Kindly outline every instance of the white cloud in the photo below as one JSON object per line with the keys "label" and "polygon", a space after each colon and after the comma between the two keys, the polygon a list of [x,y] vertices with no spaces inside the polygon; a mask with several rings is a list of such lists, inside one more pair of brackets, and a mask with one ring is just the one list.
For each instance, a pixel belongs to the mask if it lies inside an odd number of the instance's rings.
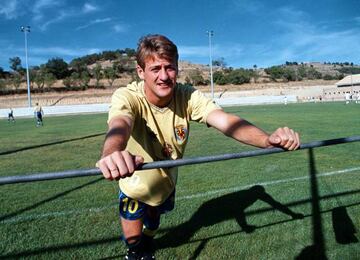
{"label": "white cloud", "polygon": [[279,18],[279,19],[283,19],[289,21],[300,21],[306,19],[307,19],[307,13],[304,12],[300,10],[288,6],[284,6],[274,11],[275,16]]}
{"label": "white cloud", "polygon": [[[81,11],[76,10],[72,8],[71,9],[67,8],[58,8],[65,4],[63,0],[37,0],[32,11],[34,15],[32,19],[35,23],[41,24],[39,27],[41,31],[46,31],[49,25],[61,22],[67,18],[80,16],[78,15],[89,13],[99,9],[95,6],[89,3],[85,3]],[[84,25],[84,29],[85,28],[92,24]],[[95,21],[95,23],[102,22],[100,21]],[[82,26],[77,28],[82,29]],[[46,19],[50,19],[47,22]]]}
{"label": "white cloud", "polygon": [[75,48],[75,49],[59,47],[35,47],[30,49],[32,55],[42,56],[46,56],[50,58],[55,57],[65,57],[63,56],[70,57],[75,57],[84,56],[89,54],[98,53],[102,51],[101,49],[95,48]]}
{"label": "white cloud", "polygon": [[17,5],[17,0],[7,0],[9,1],[4,1],[0,7],[0,14],[5,16],[6,19],[13,19],[17,18],[18,14]]}
{"label": "white cloud", "polygon": [[213,57],[217,57],[217,58],[221,57],[226,58],[240,57],[244,55],[245,53],[245,47],[239,44],[228,44],[225,46],[221,46],[215,45],[215,47],[213,51]]}
{"label": "white cloud", "polygon": [[53,19],[49,20],[41,25],[39,27],[41,31],[46,31],[48,26],[52,24],[57,23],[65,19],[67,17],[72,15],[68,13],[61,12],[58,16]]}
{"label": "white cloud", "polygon": [[357,28],[353,30],[341,31],[336,32],[324,33],[319,33],[312,35],[308,35],[309,40],[310,44],[305,50],[302,50],[302,54],[305,56],[318,58],[325,59],[325,57],[329,57],[331,59],[340,59],[337,57],[342,57],[346,60],[337,60],[342,61],[348,60],[349,61],[354,61],[358,59],[359,56],[360,55],[353,51],[360,49],[360,32]]}
{"label": "white cloud", "polygon": [[[64,58],[63,59],[68,62],[75,58],[95,53],[99,53],[104,50],[97,48],[74,48],[52,47],[35,47],[37,46],[28,48],[29,57],[28,55],[29,66],[40,65],[46,63],[50,59],[56,57]],[[0,53],[0,66],[7,70],[9,69],[9,65],[8,61],[10,57],[19,56],[24,64],[25,58],[24,47],[16,47],[11,44],[7,42],[0,41],[0,48],[6,51]]]}
{"label": "white cloud", "polygon": [[95,24],[110,22],[112,19],[108,17],[109,18],[97,19],[93,20],[86,24],[82,26],[77,27],[76,30],[81,30],[86,28]]}
{"label": "white cloud", "polygon": [[[244,53],[244,47],[238,44],[230,44],[222,45],[214,44],[216,45],[212,45],[212,58],[215,59],[221,58],[221,57],[225,59],[225,62],[229,59],[237,58],[241,57]],[[179,56],[180,54],[180,59],[203,58],[208,58],[210,57],[210,53],[209,46],[207,45],[205,46],[178,46]]]}
{"label": "white cloud", "polygon": [[82,10],[84,14],[85,13],[88,13],[93,12],[98,10],[98,7],[95,6],[89,3],[85,3]]}
{"label": "white cloud", "polygon": [[251,0],[243,0],[241,1],[237,0],[233,0],[234,11],[244,13],[242,12],[246,12],[254,14],[258,13],[259,10],[263,8],[263,3],[259,2],[261,1]]}
{"label": "white cloud", "polygon": [[120,33],[127,32],[129,28],[129,26],[121,24],[117,24],[113,26],[114,31],[118,33]]}
{"label": "white cloud", "polygon": [[279,36],[266,43],[270,48],[263,56],[267,63],[271,63],[272,65],[284,63],[286,61],[296,61],[300,62],[307,61],[317,61],[321,62],[328,61],[354,61],[359,60],[360,56],[355,50],[360,49],[360,30],[354,26],[350,29],[336,26],[332,26],[333,20],[324,26],[324,23],[315,23],[311,21],[306,13],[289,8],[282,8],[279,13],[279,17],[276,23],[277,29],[283,31]]}
{"label": "white cloud", "polygon": [[55,6],[57,6],[61,4],[61,2],[56,0],[36,0],[33,9],[34,12],[40,12],[42,9],[51,8]]}
{"label": "white cloud", "polygon": [[182,59],[189,57],[194,57],[192,56],[199,57],[204,57],[209,56],[209,47],[207,46],[178,46],[178,51],[181,58]]}
{"label": "white cloud", "polygon": [[61,6],[62,2],[61,2],[57,0],[37,0],[32,8],[32,12],[34,15],[32,19],[34,20],[32,21],[38,22],[44,18],[44,14],[45,10],[48,10],[55,7]]}

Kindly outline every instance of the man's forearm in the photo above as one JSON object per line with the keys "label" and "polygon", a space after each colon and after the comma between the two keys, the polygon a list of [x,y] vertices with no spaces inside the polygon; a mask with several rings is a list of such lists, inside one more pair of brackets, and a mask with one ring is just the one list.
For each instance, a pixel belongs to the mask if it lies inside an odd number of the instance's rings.
{"label": "man's forearm", "polygon": [[131,127],[127,121],[126,120],[122,120],[116,119],[118,120],[113,120],[109,125],[109,130],[106,135],[104,144],[103,148],[102,157],[104,157],[116,151],[120,151],[125,150],[127,143],[128,140],[130,136],[130,131]]}
{"label": "man's forearm", "polygon": [[262,148],[269,147],[268,139],[269,135],[265,132],[259,128],[251,124],[250,122],[235,115],[227,113],[221,110],[215,110],[208,115],[207,122],[208,124],[214,127],[223,133],[227,136],[234,138],[234,139],[243,143]]}
{"label": "man's forearm", "polygon": [[229,136],[243,143],[254,146],[258,147],[263,148],[269,147],[270,145],[268,141],[269,135],[261,129],[253,125],[247,121],[245,120],[241,120],[241,125],[232,132]]}

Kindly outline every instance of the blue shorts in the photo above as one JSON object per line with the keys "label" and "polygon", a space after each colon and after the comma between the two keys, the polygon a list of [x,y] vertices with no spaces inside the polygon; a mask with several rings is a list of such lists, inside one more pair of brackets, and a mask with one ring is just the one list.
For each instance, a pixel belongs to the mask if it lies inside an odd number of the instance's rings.
{"label": "blue shorts", "polygon": [[42,113],[41,112],[37,112],[37,116],[38,120],[42,121],[40,120],[42,120]]}
{"label": "blue shorts", "polygon": [[[142,202],[135,199],[133,199],[129,197],[124,193],[120,191],[119,196],[119,213],[122,218],[129,220],[135,220],[143,218],[146,212],[148,206],[149,208],[150,206]],[[175,203],[175,189],[170,195],[165,202],[160,205],[155,207],[156,208],[158,209],[160,214],[163,214],[170,211],[174,209]]]}

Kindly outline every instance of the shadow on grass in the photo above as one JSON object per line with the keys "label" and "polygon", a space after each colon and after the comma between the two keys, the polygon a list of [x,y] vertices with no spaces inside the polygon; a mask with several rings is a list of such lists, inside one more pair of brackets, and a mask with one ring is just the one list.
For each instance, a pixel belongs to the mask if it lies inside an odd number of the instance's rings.
{"label": "shadow on grass", "polygon": [[356,230],[355,226],[345,207],[343,206],[339,206],[341,207],[337,207],[332,210],[332,223],[336,241],[340,244],[344,244],[357,243],[358,241],[357,237],[355,236]]}
{"label": "shadow on grass", "polygon": [[[159,248],[174,247],[187,243],[196,232],[203,227],[208,227],[229,219],[235,219],[244,232],[251,233],[258,227],[247,223],[245,209],[247,208],[259,200],[267,203],[274,209],[278,210],[294,219],[301,219],[305,216],[300,213],[296,213],[292,211],[286,206],[277,201],[266,192],[263,186],[257,185],[249,189],[227,194],[217,198],[208,201],[201,205],[188,221],[170,230],[156,241],[159,247]],[[195,253],[194,257],[196,258],[205,245],[206,241],[201,243]]]}
{"label": "shadow on grass", "polygon": [[11,218],[30,210],[34,209],[44,204],[57,199],[68,194],[72,192],[80,189],[98,182],[104,179],[101,177],[81,185],[65,191],[57,194],[51,197],[45,199],[34,204],[6,215],[0,216],[0,222]]}
{"label": "shadow on grass", "polygon": [[323,233],[321,213],[320,204],[320,199],[317,180],[316,175],[316,168],[314,155],[312,147],[309,150],[309,163],[310,185],[311,198],[312,214],[312,226],[313,244],[304,248],[296,258],[296,260],[303,260],[314,259],[323,260],[327,259],[325,246],[325,242]]}
{"label": "shadow on grass", "polygon": [[[40,257],[41,255],[63,251],[75,250],[77,249],[106,244],[121,243],[118,235],[114,237],[105,238],[98,240],[94,240],[68,244],[63,244],[39,248],[10,253],[0,256],[0,259],[15,259],[25,257]],[[196,243],[200,242],[200,244],[195,251],[191,259],[193,259],[197,257],[208,241],[219,238],[238,234],[244,231],[236,231],[225,233],[221,233],[208,237],[198,239],[194,239],[186,241],[182,241],[182,244],[170,241],[178,238],[174,236],[175,231],[181,232],[180,234],[188,232],[183,224],[177,227],[168,229],[161,229],[160,232],[166,232],[166,235],[156,240],[159,245],[159,249],[168,247],[177,244],[181,245],[184,244]],[[294,218],[262,225],[255,228],[260,229],[280,224],[283,224],[291,221],[295,221]],[[273,208],[269,208],[267,209],[255,210],[245,214],[247,215],[254,215],[273,210]],[[360,192],[360,190],[352,192],[345,192],[327,196],[327,198],[331,198],[339,196],[343,196]],[[119,259],[123,258],[125,253],[114,256],[104,257],[99,259]],[[302,200],[291,203],[291,205],[296,205],[308,203],[311,200]],[[360,206],[360,202],[343,206],[345,207]],[[328,210],[320,212],[323,214],[331,212],[333,210]],[[166,236],[170,239],[169,243],[163,240]],[[311,217],[311,215],[306,215],[303,217]]]}
{"label": "shadow on grass", "polygon": [[[250,233],[257,229],[267,228],[275,225],[282,224],[304,217],[308,217],[315,218],[314,214],[304,215],[292,212],[288,207],[313,203],[313,198],[300,200],[285,204],[281,204],[273,199],[270,195],[260,191],[257,195],[251,193],[259,188],[254,187],[248,190],[245,190],[229,194],[209,201],[203,204],[193,216],[186,222],[176,227],[167,229],[160,230],[166,234],[156,240],[157,248],[160,249],[171,247],[175,247],[191,243],[200,243],[190,259],[196,259],[206,245],[208,241],[221,237],[235,235],[242,232]],[[242,229],[241,231],[236,231],[204,238],[196,239],[190,239],[200,228],[212,225],[234,217]],[[246,223],[246,216],[261,214],[276,209],[292,217],[291,219],[274,222],[258,226],[253,226]],[[345,196],[352,195],[360,193],[360,190],[352,190],[318,197],[318,200],[325,200]],[[254,203],[257,200],[262,200],[270,204],[271,208],[265,208],[244,212],[244,209]],[[333,209],[316,212],[316,218],[320,218],[321,214],[333,212]],[[305,253],[313,253],[313,250],[319,248],[312,246],[306,248]],[[360,202],[356,202],[342,207],[351,207],[360,205]],[[231,209],[231,203],[240,207]],[[220,211],[224,209],[231,211],[226,213]],[[311,260],[312,255],[307,255]],[[242,197],[244,199],[239,202]],[[246,197],[250,195],[253,197]],[[320,232],[318,230],[313,232]]]}
{"label": "shadow on grass", "polygon": [[99,134],[95,134],[72,139],[64,140],[53,142],[42,144],[24,147],[22,148],[12,150],[1,152],[0,151],[0,156],[2,155],[6,155],[15,153],[23,151],[30,150],[43,147],[54,145],[61,144],[74,141],[82,140],[99,136],[107,134],[105,133],[97,133]]}

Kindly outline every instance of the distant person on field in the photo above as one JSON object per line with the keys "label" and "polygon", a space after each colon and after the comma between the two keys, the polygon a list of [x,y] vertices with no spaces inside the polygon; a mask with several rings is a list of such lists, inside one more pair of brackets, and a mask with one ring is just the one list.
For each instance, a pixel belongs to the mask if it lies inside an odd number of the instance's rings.
{"label": "distant person on field", "polygon": [[42,107],[38,104],[40,103],[36,103],[36,108],[35,106],[34,112],[36,119],[36,125],[37,127],[41,125],[42,127],[43,125],[43,117],[44,113]]}
{"label": "distant person on field", "polygon": [[287,96],[284,96],[284,101],[283,99],[284,105],[287,105],[288,101]]}
{"label": "distant person on field", "polygon": [[356,103],[360,103],[360,90],[357,94],[357,96]]}
{"label": "distant person on field", "polygon": [[347,104],[349,104],[351,100],[351,96],[350,93],[346,93],[345,96],[346,105]]}
{"label": "distant person on field", "polygon": [[[280,147],[287,150],[295,150],[300,146],[299,134],[287,127],[278,128],[275,132],[269,134],[240,117],[226,112],[211,99],[206,97],[198,90],[190,86],[176,84],[178,73],[178,55],[177,46],[165,36],[159,35],[148,35],[141,38],[138,44],[136,57],[137,61],[137,74],[142,81],[132,83],[115,91],[112,97],[108,120],[108,131],[105,140],[101,159],[96,163],[106,179],[119,181],[120,190],[119,199],[119,211],[124,241],[128,248],[125,259],[155,259],[154,253],[153,238],[160,224],[160,216],[174,208],[175,198],[175,188],[177,180],[177,167],[137,171],[136,168],[144,162],[149,162],[165,160],[174,160],[182,158],[189,137],[190,121],[194,121],[216,129],[239,142],[263,148],[274,147]],[[219,172],[213,174],[223,174]]]}
{"label": "distant person on field", "polygon": [[15,122],[14,113],[12,108],[9,108],[8,118],[8,122]]}

